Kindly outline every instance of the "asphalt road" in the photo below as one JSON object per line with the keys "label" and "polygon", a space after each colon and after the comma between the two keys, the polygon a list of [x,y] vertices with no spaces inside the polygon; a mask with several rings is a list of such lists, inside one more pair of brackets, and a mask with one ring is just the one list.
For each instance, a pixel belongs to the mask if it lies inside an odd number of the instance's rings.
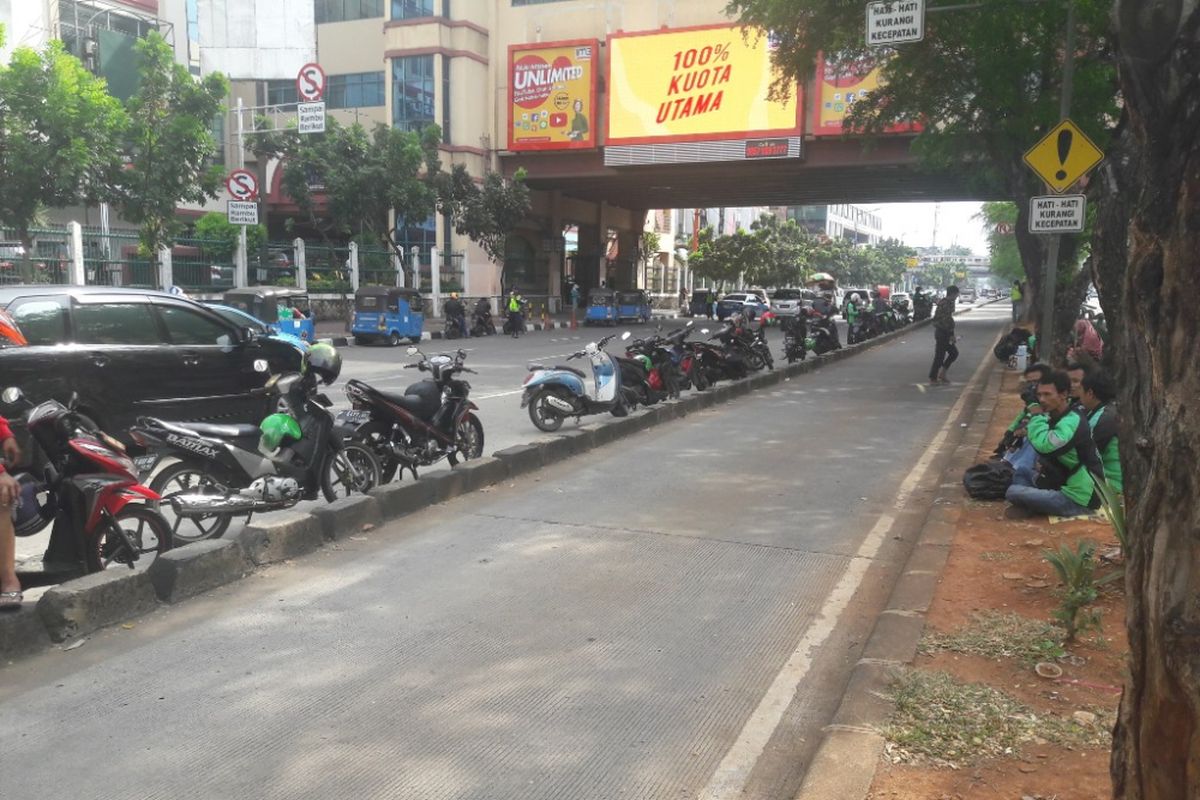
{"label": "asphalt road", "polygon": [[[0,686],[0,772],[5,800],[59,796],[98,798],[602,798],[789,798],[878,611],[908,530],[889,522],[895,496],[947,424],[948,414],[1008,319],[1007,305],[980,309],[959,319],[962,355],[949,387],[924,387],[933,341],[928,329],[756,394],[662,426],[500,487],[468,495],[148,617],[131,627],[103,631],[77,650],[50,652],[6,668]],[[514,368],[520,360],[482,345],[476,363]],[[912,494],[915,503],[932,503],[937,486]],[[484,395],[506,387],[479,382]]]}

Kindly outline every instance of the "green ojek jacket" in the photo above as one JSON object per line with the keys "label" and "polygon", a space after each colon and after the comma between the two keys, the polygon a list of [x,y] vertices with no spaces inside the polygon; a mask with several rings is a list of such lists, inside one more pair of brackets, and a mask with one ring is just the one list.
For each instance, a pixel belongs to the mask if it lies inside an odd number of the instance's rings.
{"label": "green ojek jacket", "polygon": [[1072,441],[1083,421],[1081,414],[1074,409],[1070,409],[1055,420],[1042,413],[1031,418],[1026,427],[1028,440],[1043,460],[1055,458],[1070,474],[1061,489],[1062,493],[1080,506],[1090,507],[1094,486],[1087,469],[1080,467],[1080,455],[1074,446],[1057,456],[1049,456]]}
{"label": "green ojek jacket", "polygon": [[1102,462],[1106,481],[1117,492],[1123,491],[1123,476],[1120,461],[1117,435],[1118,419],[1115,410],[1105,403],[1090,412],[1088,419],[1094,441]]}

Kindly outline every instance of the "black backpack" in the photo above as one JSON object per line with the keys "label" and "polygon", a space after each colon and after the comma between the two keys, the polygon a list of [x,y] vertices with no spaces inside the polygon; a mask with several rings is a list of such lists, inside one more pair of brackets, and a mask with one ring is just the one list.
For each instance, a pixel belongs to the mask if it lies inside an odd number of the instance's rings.
{"label": "black backpack", "polygon": [[1030,333],[1027,329],[1016,327],[1003,339],[994,347],[993,352],[994,356],[1003,363],[1007,363],[1012,356],[1016,354],[1018,347],[1029,340]]}
{"label": "black backpack", "polygon": [[969,467],[964,473],[963,484],[969,496],[975,499],[986,500],[994,500],[1003,499],[1013,479],[1013,468],[1008,462],[998,459],[994,459],[989,461]]}

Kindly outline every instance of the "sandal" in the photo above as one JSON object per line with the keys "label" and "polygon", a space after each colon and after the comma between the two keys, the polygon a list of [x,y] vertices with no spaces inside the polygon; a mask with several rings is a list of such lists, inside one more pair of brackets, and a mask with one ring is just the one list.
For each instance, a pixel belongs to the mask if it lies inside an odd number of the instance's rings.
{"label": "sandal", "polygon": [[23,593],[20,591],[13,591],[9,592],[0,592],[0,611],[16,611],[21,608],[23,601]]}

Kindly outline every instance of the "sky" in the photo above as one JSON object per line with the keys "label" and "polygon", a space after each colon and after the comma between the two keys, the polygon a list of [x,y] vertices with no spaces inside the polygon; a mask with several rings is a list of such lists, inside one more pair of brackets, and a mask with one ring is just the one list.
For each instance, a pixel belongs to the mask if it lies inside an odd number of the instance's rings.
{"label": "sky", "polygon": [[934,237],[935,208],[937,221],[936,245],[943,248],[957,243],[971,249],[975,255],[983,256],[988,254],[986,237],[981,223],[971,218],[979,212],[981,204],[977,202],[945,202],[941,203],[902,203],[860,206],[880,215],[884,238],[899,238],[904,244],[914,247],[923,247],[935,244]]}

